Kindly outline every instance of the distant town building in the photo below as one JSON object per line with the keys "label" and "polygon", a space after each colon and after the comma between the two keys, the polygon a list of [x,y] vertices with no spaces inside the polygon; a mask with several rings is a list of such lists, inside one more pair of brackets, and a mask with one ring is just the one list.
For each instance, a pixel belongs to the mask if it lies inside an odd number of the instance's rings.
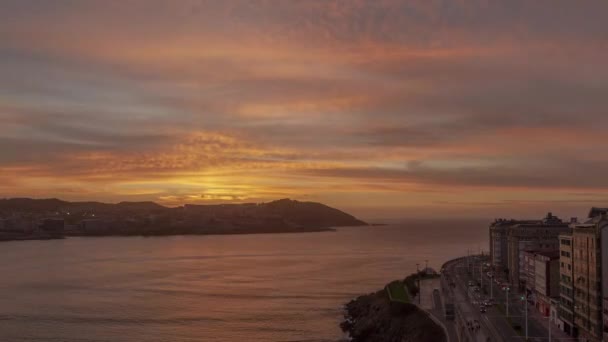
{"label": "distant town building", "polygon": [[13,217],[0,219],[0,232],[11,233],[30,233],[34,232],[37,228],[36,221],[32,218],[26,217],[17,216]]}
{"label": "distant town building", "polygon": [[0,231],[6,231],[13,227],[12,226],[11,220],[2,218],[1,220],[0,218]]}
{"label": "distant town building", "polygon": [[65,221],[62,219],[52,218],[47,219],[43,219],[39,226],[39,230],[52,236],[62,236],[64,233]]}
{"label": "distant town building", "polygon": [[97,234],[102,233],[108,230],[108,225],[107,221],[100,219],[86,219],[81,221],[80,226],[81,231],[85,233],[92,234]]}

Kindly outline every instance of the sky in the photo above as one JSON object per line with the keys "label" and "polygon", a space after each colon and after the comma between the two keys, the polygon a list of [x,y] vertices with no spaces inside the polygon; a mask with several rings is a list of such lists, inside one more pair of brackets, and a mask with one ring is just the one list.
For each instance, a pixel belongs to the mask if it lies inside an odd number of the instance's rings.
{"label": "sky", "polygon": [[26,197],[115,202],[149,200],[170,206],[192,203],[262,202],[283,198],[323,202],[362,217],[536,217],[550,211],[563,215],[584,215],[590,206],[608,206],[608,1],[596,0],[477,1],[305,0],[97,0],[0,0],[0,197]]}

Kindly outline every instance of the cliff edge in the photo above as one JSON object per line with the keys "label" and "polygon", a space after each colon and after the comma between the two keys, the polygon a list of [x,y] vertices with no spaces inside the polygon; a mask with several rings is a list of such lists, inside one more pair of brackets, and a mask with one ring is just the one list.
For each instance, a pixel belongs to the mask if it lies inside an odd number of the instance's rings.
{"label": "cliff edge", "polygon": [[353,342],[443,342],[447,340],[442,328],[429,318],[427,313],[410,303],[399,303],[391,302],[386,291],[382,290],[375,293],[361,296],[348,303],[345,308],[345,320],[341,325],[342,329],[349,334]]}

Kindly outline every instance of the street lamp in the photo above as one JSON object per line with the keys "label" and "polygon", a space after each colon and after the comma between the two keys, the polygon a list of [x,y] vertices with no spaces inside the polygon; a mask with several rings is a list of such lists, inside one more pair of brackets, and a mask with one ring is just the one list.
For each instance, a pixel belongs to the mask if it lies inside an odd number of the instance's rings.
{"label": "street lamp", "polygon": [[506,317],[509,317],[509,292],[510,288],[508,287],[505,288],[506,300]]}
{"label": "street lamp", "polygon": [[549,316],[548,334],[548,342],[551,342],[552,340],[551,323],[551,316]]}
{"label": "street lamp", "polygon": [[483,262],[480,258],[480,287],[483,292]]}
{"label": "street lamp", "polygon": [[528,338],[528,308],[527,293],[525,293],[525,294],[521,296],[521,300],[524,301],[524,307],[525,325],[525,339],[527,342]]}
{"label": "street lamp", "polygon": [[490,299],[493,299],[493,286],[494,288],[493,280],[494,276],[493,273],[491,277],[489,277],[490,287]]}

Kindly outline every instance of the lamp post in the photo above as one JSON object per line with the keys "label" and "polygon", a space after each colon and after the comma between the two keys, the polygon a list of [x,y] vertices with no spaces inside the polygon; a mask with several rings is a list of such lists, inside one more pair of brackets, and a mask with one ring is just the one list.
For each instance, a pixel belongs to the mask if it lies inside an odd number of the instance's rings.
{"label": "lamp post", "polygon": [[480,260],[480,287],[483,292],[483,261]]}
{"label": "lamp post", "polygon": [[507,287],[505,288],[506,298],[506,317],[509,317],[509,287]]}
{"label": "lamp post", "polygon": [[551,342],[552,340],[551,325],[551,317],[549,317],[549,323],[548,328],[549,332],[548,337],[548,341]]}
{"label": "lamp post", "polygon": [[527,342],[528,338],[528,308],[527,293],[525,293],[521,298],[524,302],[524,307],[525,325],[525,339]]}

